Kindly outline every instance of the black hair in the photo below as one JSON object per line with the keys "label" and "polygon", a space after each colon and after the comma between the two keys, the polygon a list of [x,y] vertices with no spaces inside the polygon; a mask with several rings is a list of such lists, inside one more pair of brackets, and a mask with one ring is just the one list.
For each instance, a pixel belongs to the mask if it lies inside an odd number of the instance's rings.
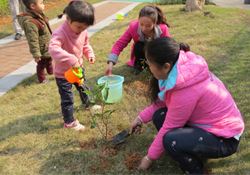
{"label": "black hair", "polygon": [[72,0],[64,10],[63,13],[64,14],[58,15],[58,18],[62,18],[62,17],[65,13],[67,16],[71,21],[72,22],[77,22],[84,23],[90,26],[91,25],[93,25],[95,20],[94,12],[94,8],[93,7],[90,3],[80,0]]}
{"label": "black hair", "polygon": [[169,28],[169,25],[166,20],[166,18],[164,14],[160,8],[156,6],[150,5],[148,5],[144,7],[140,10],[139,14],[139,18],[142,17],[149,17],[154,23],[159,24],[166,24]]}
{"label": "black hair", "polygon": [[[174,39],[168,37],[164,37],[162,38],[158,38],[149,42],[148,43],[145,48],[145,51],[146,59],[155,64],[161,68],[167,63],[169,63],[173,68],[173,66],[177,61],[179,57],[179,53],[181,49],[182,50],[186,52],[190,51],[190,48],[188,44],[181,43],[177,43]],[[158,95],[159,89],[158,80],[154,77],[152,77],[150,83],[149,90],[151,101],[154,102],[158,99]]]}
{"label": "black hair", "polygon": [[27,9],[31,10],[30,6],[32,5],[30,4],[36,4],[37,2],[37,0],[22,0],[23,3]]}

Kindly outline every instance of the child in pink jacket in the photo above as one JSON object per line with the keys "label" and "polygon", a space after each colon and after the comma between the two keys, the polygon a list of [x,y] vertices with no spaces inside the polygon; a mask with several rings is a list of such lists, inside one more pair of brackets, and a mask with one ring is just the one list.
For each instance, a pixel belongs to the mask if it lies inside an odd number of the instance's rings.
{"label": "child in pink jacket", "polygon": [[156,6],[148,5],[140,10],[138,19],[131,22],[128,28],[125,32],[116,42],[113,46],[111,52],[108,57],[106,74],[111,75],[113,66],[117,63],[119,55],[122,51],[129,43],[132,38],[134,42],[131,49],[131,55],[130,60],[126,63],[130,66],[134,67],[138,73],[148,66],[145,64],[145,60],[144,47],[145,43],[153,39],[161,37],[170,36],[167,22],[165,17],[161,9]]}
{"label": "child in pink jacket", "polygon": [[[50,43],[49,47],[49,51],[54,63],[54,72],[61,99],[61,107],[64,120],[64,128],[72,128],[78,131],[84,130],[84,126],[74,119],[73,112],[73,99],[72,86],[64,77],[64,73],[69,69],[73,67],[82,67],[83,61],[83,55],[87,58],[90,63],[95,63],[95,56],[92,48],[89,43],[88,34],[86,29],[90,26],[94,24],[94,9],[91,4],[83,1],[71,1],[64,11],[66,15],[67,20],[57,29],[53,33]],[[80,94],[81,99],[85,104],[87,108],[89,104],[89,100],[87,94],[81,91],[80,88],[75,85]],[[84,86],[83,89],[87,89]],[[62,17],[62,15],[59,16]]]}
{"label": "child in pink jacket", "polygon": [[152,161],[157,159],[166,151],[169,156],[179,163],[181,169],[188,174],[204,174],[203,160],[210,158],[226,157],[236,152],[240,139],[244,129],[244,122],[240,113],[231,95],[220,80],[208,70],[208,66],[204,58],[191,52],[188,45],[178,44],[171,38],[159,38],[148,43],[145,50],[148,65],[154,77],[151,82],[150,89],[152,102],[153,101],[152,105],[144,109],[139,115],[131,124],[131,130],[134,130],[137,126],[152,120],[158,131],[158,132],[146,155],[142,160],[139,168],[145,170],[150,167]]}

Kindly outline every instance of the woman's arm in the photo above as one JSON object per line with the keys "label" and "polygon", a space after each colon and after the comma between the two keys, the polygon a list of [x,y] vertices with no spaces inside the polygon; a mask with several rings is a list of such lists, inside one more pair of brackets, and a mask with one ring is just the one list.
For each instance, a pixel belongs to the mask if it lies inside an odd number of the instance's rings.
{"label": "woman's arm", "polygon": [[145,123],[146,123],[152,120],[152,119],[154,112],[158,110],[159,108],[166,107],[166,104],[163,102],[159,100],[159,101],[156,102],[151,104],[151,105],[147,107],[139,113],[139,116],[142,122]]}

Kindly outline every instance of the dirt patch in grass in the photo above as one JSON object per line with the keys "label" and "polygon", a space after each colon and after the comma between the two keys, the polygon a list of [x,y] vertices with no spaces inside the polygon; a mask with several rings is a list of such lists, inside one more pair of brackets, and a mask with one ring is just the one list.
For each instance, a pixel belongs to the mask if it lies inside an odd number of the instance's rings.
{"label": "dirt patch in grass", "polygon": [[126,155],[124,162],[124,163],[129,170],[135,170],[139,165],[142,158],[142,156],[138,153],[133,153]]}
{"label": "dirt patch in grass", "polygon": [[95,150],[100,153],[98,155],[95,159],[95,163],[93,164],[89,167],[89,172],[90,170],[91,174],[102,174],[106,171],[110,170],[110,169],[112,165],[110,158],[117,155],[118,151],[118,150],[105,142],[99,143],[94,139],[91,140],[87,142],[83,141],[79,141],[79,146],[80,144],[81,149],[90,150]]}
{"label": "dirt patch in grass", "polygon": [[136,80],[137,81],[134,81],[128,84],[124,87],[125,91],[131,94],[137,93],[135,94],[139,95],[143,95],[143,96],[147,94],[148,90],[148,86],[147,82],[144,82]]}
{"label": "dirt patch in grass", "polygon": [[96,163],[91,166],[90,169],[91,174],[103,174],[105,171],[110,170],[110,169],[112,165],[110,161],[106,158],[102,156],[99,156],[97,159]]}
{"label": "dirt patch in grass", "polygon": [[106,146],[102,148],[101,151],[101,155],[104,157],[109,157],[117,155],[118,151],[115,147]]}
{"label": "dirt patch in grass", "polygon": [[110,141],[106,141],[101,143],[99,143],[94,139],[89,140],[91,141],[79,141],[79,145],[81,149],[89,150],[93,150],[96,149],[100,150],[100,154],[99,155],[103,157],[108,157],[117,155],[118,151],[118,148],[120,147],[114,147],[116,146],[112,145]]}
{"label": "dirt patch in grass", "polygon": [[81,148],[82,149],[88,149],[86,150],[96,149],[97,148],[97,144],[95,140],[93,139],[87,142],[81,141],[79,141],[79,144]]}

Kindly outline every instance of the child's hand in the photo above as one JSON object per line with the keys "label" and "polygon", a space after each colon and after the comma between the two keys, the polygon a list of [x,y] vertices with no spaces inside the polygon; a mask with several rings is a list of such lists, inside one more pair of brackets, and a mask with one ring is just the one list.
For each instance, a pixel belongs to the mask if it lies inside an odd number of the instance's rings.
{"label": "child's hand", "polygon": [[37,57],[35,58],[34,59],[37,64],[41,59],[40,57]]}
{"label": "child's hand", "polygon": [[113,62],[109,62],[109,63],[106,70],[105,75],[109,75],[108,76],[112,75]]}
{"label": "child's hand", "polygon": [[131,134],[137,130],[135,129],[139,126],[142,126],[142,122],[140,118],[138,117],[140,116],[136,117],[132,123],[131,122],[130,131],[129,133]]}
{"label": "child's hand", "polygon": [[76,68],[80,67],[80,65],[78,61],[71,67],[76,67]]}
{"label": "child's hand", "polygon": [[90,57],[92,58],[89,58],[89,62],[92,64],[96,63],[95,62],[95,58],[94,57]]}
{"label": "child's hand", "polygon": [[151,166],[153,161],[147,156],[147,155],[142,158],[144,159],[142,159],[140,164],[138,168],[140,170],[146,170]]}

